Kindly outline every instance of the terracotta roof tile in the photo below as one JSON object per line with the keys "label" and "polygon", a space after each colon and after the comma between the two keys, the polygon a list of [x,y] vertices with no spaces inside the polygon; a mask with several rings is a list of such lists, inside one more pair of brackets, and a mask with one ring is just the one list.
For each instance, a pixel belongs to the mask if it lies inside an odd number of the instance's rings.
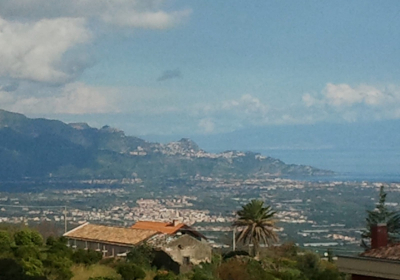
{"label": "terracotta roof tile", "polygon": [[186,225],[182,223],[178,223],[175,227],[173,223],[164,222],[144,221],[137,221],[132,227],[132,229],[138,229],[153,230],[161,233],[168,234],[173,234],[175,233],[184,227],[186,227]]}
{"label": "terracotta roof tile", "polygon": [[372,249],[371,249],[360,254],[361,256],[368,257],[383,259],[396,260],[400,260],[400,245],[398,242],[397,244],[393,244],[383,247]]}
{"label": "terracotta roof tile", "polygon": [[141,242],[146,240],[151,237],[157,234],[158,232],[153,230],[135,229],[129,228],[115,227],[99,225],[91,224],[87,223],[68,232],[64,234],[65,237],[77,239],[82,240],[102,242],[115,244],[130,245],[134,245]]}

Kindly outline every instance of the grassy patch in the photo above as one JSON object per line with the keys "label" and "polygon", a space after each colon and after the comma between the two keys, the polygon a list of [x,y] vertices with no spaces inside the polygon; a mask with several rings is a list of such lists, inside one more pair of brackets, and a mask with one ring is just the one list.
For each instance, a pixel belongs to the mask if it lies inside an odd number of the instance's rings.
{"label": "grassy patch", "polygon": [[91,277],[98,277],[100,276],[113,278],[117,279],[121,279],[119,274],[112,268],[104,265],[96,264],[94,265],[89,266],[79,265],[74,265],[71,269],[74,275],[75,276],[71,279],[74,280],[87,280]]}

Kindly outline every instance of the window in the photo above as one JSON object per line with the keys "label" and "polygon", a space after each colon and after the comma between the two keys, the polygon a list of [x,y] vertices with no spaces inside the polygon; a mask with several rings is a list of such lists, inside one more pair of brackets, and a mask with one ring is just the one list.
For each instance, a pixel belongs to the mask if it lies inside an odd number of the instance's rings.
{"label": "window", "polygon": [[188,256],[184,256],[183,259],[183,265],[190,265],[190,257]]}

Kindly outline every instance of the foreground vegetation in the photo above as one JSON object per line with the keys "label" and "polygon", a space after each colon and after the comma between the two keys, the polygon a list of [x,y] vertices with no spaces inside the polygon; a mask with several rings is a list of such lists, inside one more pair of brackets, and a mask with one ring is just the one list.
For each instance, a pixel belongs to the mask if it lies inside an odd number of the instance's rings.
{"label": "foreground vegetation", "polygon": [[323,279],[328,280],[345,279],[340,274],[333,263],[319,258],[316,254],[299,250],[294,244],[288,244],[266,248],[261,248],[258,260],[250,256],[247,252],[241,251],[230,252],[225,254],[214,254],[212,262],[203,264],[193,268],[192,272],[180,275],[176,275],[163,268],[152,267],[152,259],[153,255],[151,249],[145,245],[133,249],[126,259],[102,259],[100,252],[80,250],[73,250],[66,245],[66,240],[62,237],[56,238],[50,237],[44,242],[43,237],[37,232],[28,228],[4,227],[0,228],[0,280],[129,280],[139,279],[148,280],[255,280],[263,279],[288,280],[294,279],[311,280]]}

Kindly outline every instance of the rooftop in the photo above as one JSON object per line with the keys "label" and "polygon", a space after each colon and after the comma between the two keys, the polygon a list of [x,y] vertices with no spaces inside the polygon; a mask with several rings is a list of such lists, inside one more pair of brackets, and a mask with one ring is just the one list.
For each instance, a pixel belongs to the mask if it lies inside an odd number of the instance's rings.
{"label": "rooftop", "polygon": [[359,255],[366,257],[369,257],[382,259],[395,260],[400,260],[400,245],[398,242],[397,244],[393,244],[383,247],[372,249],[366,251]]}
{"label": "rooftop", "polygon": [[100,225],[86,223],[64,234],[65,237],[82,240],[108,243],[120,245],[134,245],[138,243],[142,242],[153,236],[159,232],[153,230],[137,229],[129,228],[115,227]]}
{"label": "rooftop", "polygon": [[181,223],[165,222],[144,221],[138,221],[130,228],[135,229],[151,230],[166,234],[173,234],[175,233],[186,226],[185,224]]}

